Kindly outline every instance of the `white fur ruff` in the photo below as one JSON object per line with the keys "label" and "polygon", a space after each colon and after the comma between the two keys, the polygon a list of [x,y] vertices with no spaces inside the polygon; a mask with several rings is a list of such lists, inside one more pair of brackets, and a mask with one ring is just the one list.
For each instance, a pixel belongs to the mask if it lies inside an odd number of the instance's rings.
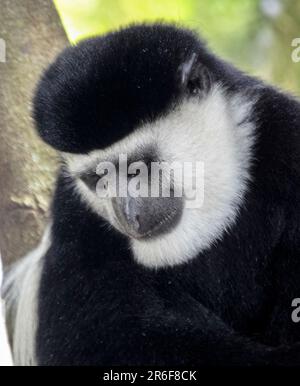
{"label": "white fur ruff", "polygon": [[[254,142],[254,123],[248,119],[251,115],[253,103],[242,93],[230,97],[224,91],[220,85],[215,85],[206,96],[201,99],[196,97],[185,100],[175,109],[168,114],[151,123],[145,123],[124,139],[103,150],[94,151],[87,155],[64,155],[67,162],[70,174],[74,176],[92,166],[102,161],[113,160],[120,154],[132,154],[141,153],[151,145],[158,150],[159,157],[168,162],[200,162],[204,167],[204,197],[203,204],[198,208],[185,208],[180,222],[170,233],[151,239],[131,239],[131,246],[134,257],[139,263],[151,268],[176,265],[186,262],[193,258],[216,242],[234,223],[244,196],[250,175],[251,155]],[[81,180],[77,179],[76,184],[78,192],[84,201],[97,213],[105,217],[114,226],[118,229],[109,201],[101,199],[91,192]]]}
{"label": "white fur ruff", "polygon": [[10,317],[12,336],[12,348],[14,364],[20,366],[31,366],[37,364],[36,359],[35,339],[38,319],[37,312],[37,303],[39,286],[40,282],[43,259],[50,245],[50,229],[48,228],[45,232],[40,244],[36,249],[17,262],[10,268],[5,276],[2,290],[4,297],[7,313]]}

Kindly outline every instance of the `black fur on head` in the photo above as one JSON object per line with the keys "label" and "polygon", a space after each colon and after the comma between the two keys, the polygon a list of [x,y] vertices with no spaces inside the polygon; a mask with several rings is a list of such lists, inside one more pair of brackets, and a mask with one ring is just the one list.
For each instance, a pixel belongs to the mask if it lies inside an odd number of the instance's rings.
{"label": "black fur on head", "polygon": [[181,99],[184,93],[194,94],[207,88],[209,78],[204,66],[206,52],[204,46],[193,32],[170,25],[154,24],[152,25],[137,25],[82,42],[74,47],[70,47],[63,51],[45,73],[39,83],[34,100],[34,116],[39,134],[49,144],[60,151],[83,153],[106,147],[130,133],[138,124],[155,118],[168,110]]}

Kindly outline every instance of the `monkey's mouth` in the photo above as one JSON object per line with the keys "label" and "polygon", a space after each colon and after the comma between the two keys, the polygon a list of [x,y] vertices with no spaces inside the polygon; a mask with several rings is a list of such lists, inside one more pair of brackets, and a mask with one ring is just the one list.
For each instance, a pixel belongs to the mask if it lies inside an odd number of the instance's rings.
{"label": "monkey's mouth", "polygon": [[118,228],[121,232],[130,237],[141,240],[156,237],[169,232],[177,225],[181,218],[183,210],[183,199],[180,197],[140,197],[136,198],[130,197],[121,197],[112,199],[112,204],[118,224]]}

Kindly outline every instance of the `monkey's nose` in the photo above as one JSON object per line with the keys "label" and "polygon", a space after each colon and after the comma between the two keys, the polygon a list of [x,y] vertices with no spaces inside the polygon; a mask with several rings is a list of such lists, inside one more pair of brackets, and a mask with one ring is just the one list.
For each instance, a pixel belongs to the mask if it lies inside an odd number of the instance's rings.
{"label": "monkey's nose", "polygon": [[181,197],[132,197],[119,197],[113,199],[113,207],[116,215],[125,233],[134,238],[144,238],[157,236],[161,234],[168,233],[179,221],[181,217],[183,209],[183,201]]}

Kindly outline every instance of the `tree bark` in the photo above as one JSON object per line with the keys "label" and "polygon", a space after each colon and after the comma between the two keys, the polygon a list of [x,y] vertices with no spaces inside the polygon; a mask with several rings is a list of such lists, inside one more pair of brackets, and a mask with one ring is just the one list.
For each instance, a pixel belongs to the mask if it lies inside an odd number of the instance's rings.
{"label": "tree bark", "polygon": [[0,0],[0,38],[6,42],[6,62],[0,62],[0,249],[4,263],[12,262],[33,248],[38,242],[48,216],[48,205],[54,180],[55,171],[57,162],[55,152],[44,144],[38,137],[34,130],[31,115],[31,101],[34,88],[42,71],[53,59],[60,50],[67,45],[67,39],[52,1],[48,0]]}

